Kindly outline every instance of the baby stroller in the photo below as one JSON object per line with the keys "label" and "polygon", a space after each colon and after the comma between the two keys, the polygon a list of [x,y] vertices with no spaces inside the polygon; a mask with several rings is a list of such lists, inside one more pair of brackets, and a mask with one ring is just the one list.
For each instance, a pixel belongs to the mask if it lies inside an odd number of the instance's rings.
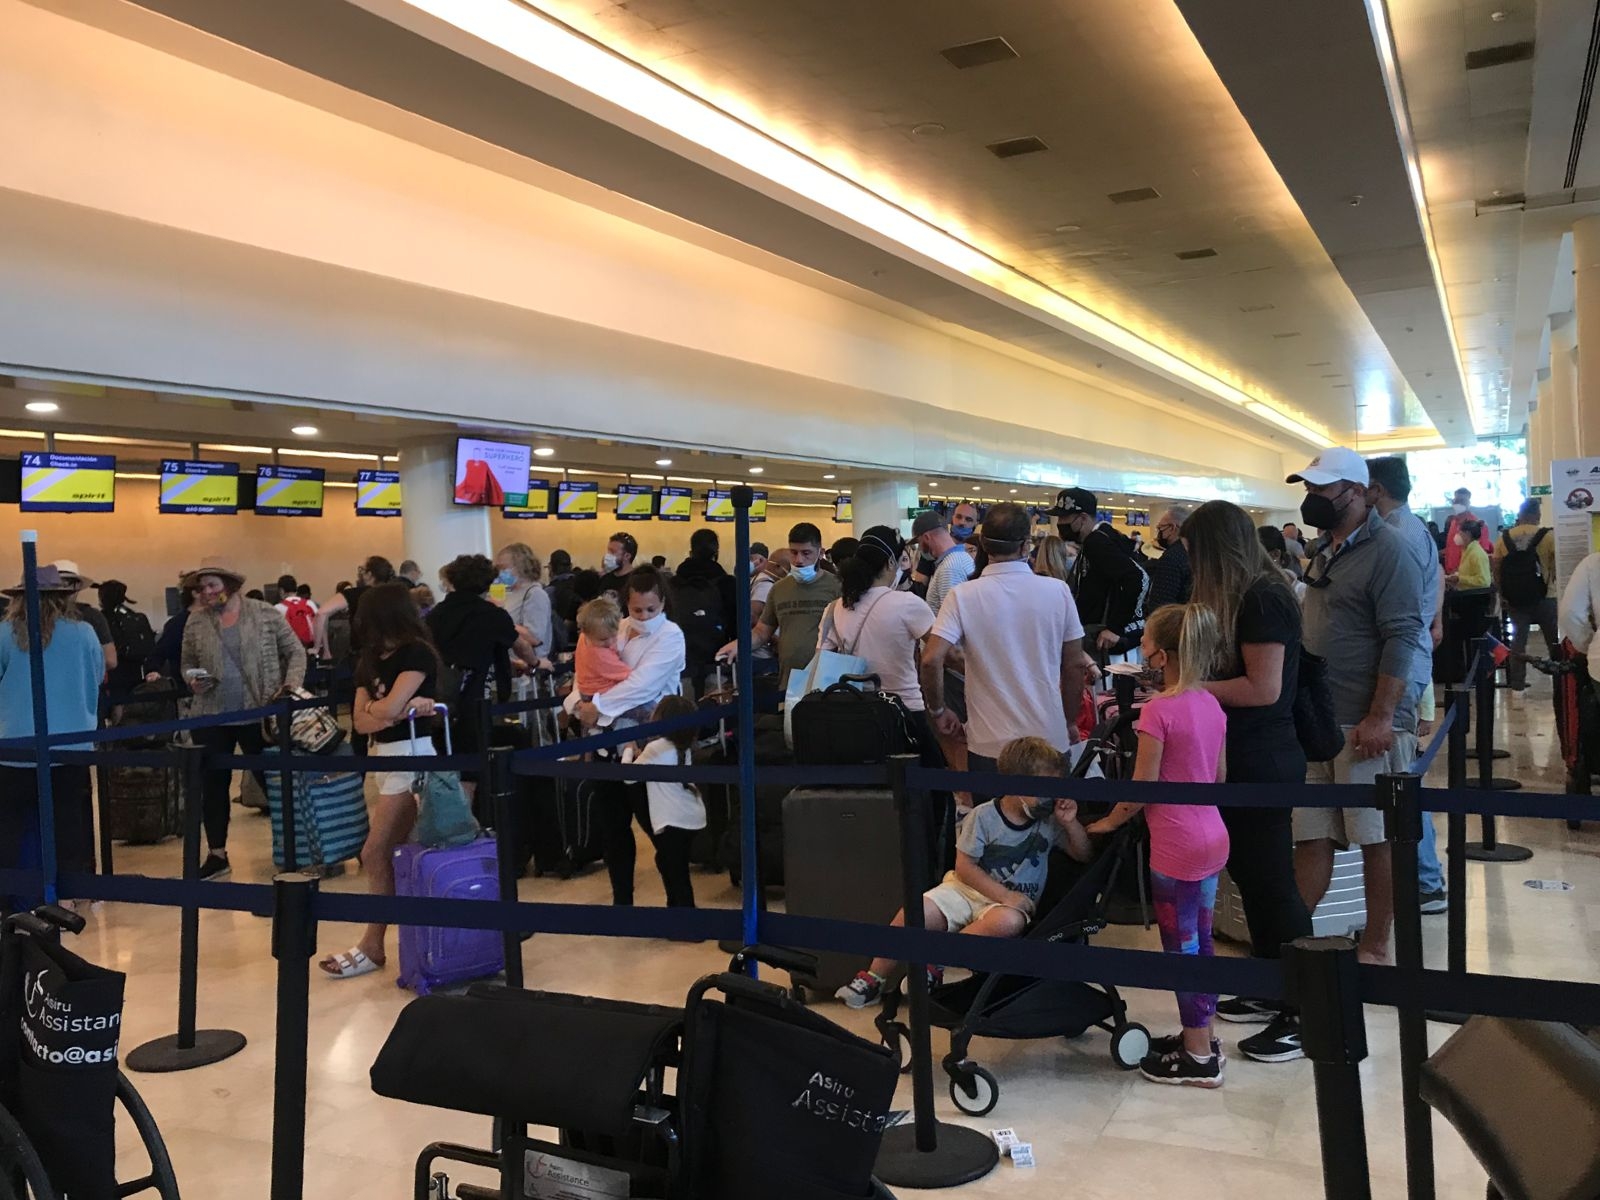
{"label": "baby stroller", "polygon": [[[999,1083],[991,1072],[967,1057],[971,1039],[978,1036],[1017,1040],[1079,1036],[1093,1026],[1111,1033],[1110,1053],[1116,1065],[1126,1070],[1135,1069],[1149,1051],[1150,1035],[1142,1025],[1129,1022],[1125,1004],[1115,986],[1013,975],[974,973],[970,977],[930,989],[930,1023],[951,1032],[950,1050],[942,1064],[950,1079],[949,1092],[955,1106],[971,1116],[986,1116],[998,1102]],[[1126,825],[1113,834],[1100,854],[1026,933],[1024,941],[1085,943],[1105,927],[1105,900],[1134,849],[1134,828]],[[909,1066],[910,1030],[897,1019],[900,1002],[899,989],[886,989],[876,1028],[904,1066]]]}
{"label": "baby stroller", "polygon": [[[1565,791],[1585,795],[1592,793],[1595,774],[1600,773],[1600,696],[1596,696],[1585,655],[1575,651],[1570,641],[1562,641],[1560,655],[1555,661],[1528,657],[1528,665],[1552,677],[1557,732],[1566,772]],[[1577,830],[1581,823],[1569,820],[1568,827]]]}
{"label": "baby stroller", "polygon": [[[9,914],[0,923],[0,1130],[0,1196],[7,1200],[54,1200],[66,1194],[74,1200],[111,1200],[152,1191],[164,1200],[178,1200],[179,1191],[169,1156],[153,1117],[133,1086],[116,1066],[124,975],[89,964],[60,945],[61,932],[79,933],[85,925],[82,916],[48,904],[33,911]],[[122,1184],[115,1179],[115,1109],[119,1104],[131,1120],[151,1164],[146,1175]]]}
{"label": "baby stroller", "polygon": [[[450,1185],[436,1166],[452,1161],[497,1172],[497,1188],[461,1184],[458,1200],[511,1200],[533,1196],[576,1194],[666,1200],[726,1200],[760,1194],[765,1200],[893,1200],[871,1176],[897,1082],[894,1057],[803,1007],[782,987],[752,980],[742,970],[755,960],[786,970],[815,970],[809,956],[770,948],[750,948],[735,956],[728,973],[703,978],[691,988],[683,1009],[475,984],[465,995],[420,997],[404,1010],[372,1069],[372,1087],[379,1095],[495,1117],[491,1150],[435,1142],[421,1151],[414,1176],[414,1200],[450,1200]],[[529,1123],[556,1129],[554,1142],[527,1136]]]}

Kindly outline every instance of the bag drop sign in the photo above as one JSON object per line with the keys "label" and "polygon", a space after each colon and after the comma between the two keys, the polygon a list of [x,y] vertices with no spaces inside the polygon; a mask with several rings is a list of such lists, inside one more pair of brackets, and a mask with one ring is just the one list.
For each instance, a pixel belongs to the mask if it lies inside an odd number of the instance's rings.
{"label": "bag drop sign", "polygon": [[41,1067],[62,1070],[98,1068],[117,1063],[121,1023],[123,976],[112,972],[75,980],[30,942],[23,976],[24,998],[23,1041],[27,1051]]}
{"label": "bag drop sign", "polygon": [[631,1193],[629,1175],[625,1172],[580,1162],[535,1150],[527,1150],[524,1159],[524,1196],[530,1200],[627,1200]]}

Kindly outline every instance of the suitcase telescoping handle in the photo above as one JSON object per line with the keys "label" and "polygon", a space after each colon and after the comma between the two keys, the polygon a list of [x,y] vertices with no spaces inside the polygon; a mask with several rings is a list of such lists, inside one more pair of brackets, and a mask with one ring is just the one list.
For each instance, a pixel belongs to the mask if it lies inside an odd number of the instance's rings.
{"label": "suitcase telescoping handle", "polygon": [[[445,742],[445,752],[448,757],[453,754],[448,705],[437,701],[434,706],[434,712],[446,718],[443,723]],[[408,718],[410,737],[412,741],[416,741],[416,709],[408,709]]]}

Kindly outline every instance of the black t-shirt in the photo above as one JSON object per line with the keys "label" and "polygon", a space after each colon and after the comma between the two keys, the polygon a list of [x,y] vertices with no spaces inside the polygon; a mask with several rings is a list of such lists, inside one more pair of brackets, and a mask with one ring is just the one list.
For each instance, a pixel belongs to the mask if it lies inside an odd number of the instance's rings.
{"label": "black t-shirt", "polygon": [[626,600],[628,592],[628,581],[634,568],[625,569],[601,575],[601,584],[602,594],[609,593],[615,598],[626,614]]}
{"label": "black t-shirt", "polygon": [[[1282,686],[1277,702],[1266,706],[1234,708],[1224,707],[1228,722],[1226,746],[1230,777],[1237,779],[1249,771],[1248,763],[1275,755],[1300,753],[1293,717],[1302,632],[1301,616],[1298,604],[1285,584],[1259,579],[1250,585],[1241,601],[1236,621],[1235,645],[1279,643],[1284,646]],[[1231,679],[1245,674],[1242,652],[1236,650]]]}
{"label": "black t-shirt", "polygon": [[353,653],[362,649],[359,634],[359,627],[356,620],[361,599],[372,589],[367,585],[354,585],[344,590],[341,594],[345,600],[350,619],[350,648]]}
{"label": "black t-shirt", "polygon": [[[411,642],[377,660],[371,675],[357,679],[357,687],[365,687],[374,700],[387,696],[401,674],[410,671],[423,673],[424,679],[413,696],[434,699],[438,660],[432,648],[422,643]],[[411,736],[410,723],[404,720],[372,735],[374,741],[385,743],[406,740]],[[418,736],[425,736],[432,722],[418,722]]]}
{"label": "black t-shirt", "polygon": [[452,592],[430,611],[425,621],[444,661],[463,673],[463,701],[470,712],[474,701],[482,696],[484,681],[493,668],[498,699],[509,700],[511,675],[510,650],[517,640],[516,628],[509,613],[484,597]]}

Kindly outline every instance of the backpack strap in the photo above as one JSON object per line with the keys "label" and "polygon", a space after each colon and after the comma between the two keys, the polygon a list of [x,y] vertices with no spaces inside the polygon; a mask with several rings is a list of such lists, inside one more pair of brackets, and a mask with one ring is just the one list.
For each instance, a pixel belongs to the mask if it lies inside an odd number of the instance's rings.
{"label": "backpack strap", "polygon": [[1535,551],[1545,536],[1550,530],[1546,527],[1541,527],[1536,532],[1528,547],[1529,551]]}

